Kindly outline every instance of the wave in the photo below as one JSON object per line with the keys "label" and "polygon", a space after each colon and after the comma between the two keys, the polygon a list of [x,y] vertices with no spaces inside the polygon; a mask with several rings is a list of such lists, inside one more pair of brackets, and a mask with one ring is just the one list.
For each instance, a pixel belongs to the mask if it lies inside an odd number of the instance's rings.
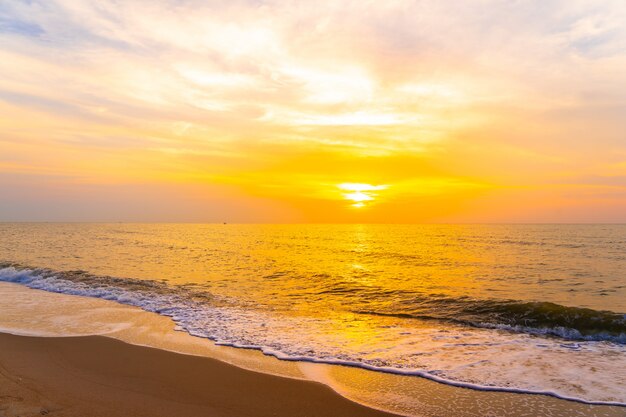
{"label": "wave", "polygon": [[[565,306],[549,302],[525,302],[514,300],[480,300],[463,297],[457,298],[438,296],[426,296],[413,299],[411,303],[405,301],[403,306],[393,306],[401,311],[381,311],[359,310],[354,313],[426,320],[441,320],[474,327],[491,328],[531,334],[554,336],[569,340],[594,341],[608,341],[626,345],[626,315],[609,311],[600,311],[587,308]],[[409,308],[406,304],[412,304]]]}
{"label": "wave", "polygon": [[[626,315],[614,312],[567,306],[549,302],[528,302],[516,300],[477,299],[467,297],[451,297],[440,294],[410,296],[392,306],[390,310],[356,310],[352,313],[424,320],[439,320],[467,326],[505,330],[512,332],[554,336],[568,340],[591,341],[606,341],[626,345]],[[163,281],[134,279],[94,275],[84,271],[57,271],[41,268],[33,268],[13,263],[0,263],[0,281],[16,282],[37,289],[74,295],[81,295],[117,301],[161,314],[175,310],[190,308],[196,311],[200,308],[209,306],[214,308],[238,306],[237,302],[233,302],[223,297],[217,297],[202,287],[187,285],[172,286]],[[360,292],[358,288],[339,287],[325,290],[319,294],[332,293]],[[406,295],[393,293],[400,298]],[[387,291],[384,295],[388,299]]]}
{"label": "wave", "polygon": [[[276,325],[266,325],[271,318],[262,312],[238,305],[236,301],[214,295],[205,289],[194,286],[173,286],[163,281],[130,279],[90,274],[84,271],[71,271],[59,272],[48,269],[39,269],[11,263],[0,263],[0,281],[15,283],[45,291],[107,299],[173,318],[179,329],[192,335],[209,339],[220,345],[260,350],[265,354],[284,360],[337,364],[396,374],[421,376],[451,385],[483,390],[544,394],[591,404],[626,405],[620,401],[606,400],[600,394],[591,398],[582,398],[545,386],[528,389],[503,382],[491,382],[495,375],[487,372],[482,380],[464,380],[452,374],[448,375],[436,365],[403,367],[401,358],[389,361],[379,358],[366,358],[358,354],[348,353],[322,345],[307,345],[298,338],[277,340]],[[448,320],[475,327],[488,327],[520,332],[554,335],[569,339],[579,337],[588,340],[624,341],[624,317],[614,313],[566,307],[548,303],[525,303],[510,301],[473,300],[464,298],[448,299],[438,295],[430,304],[448,305],[447,314],[438,316],[403,313],[364,311],[358,313],[393,316],[398,318]],[[547,322],[579,326],[578,330],[557,332],[555,327],[540,327]],[[293,334],[294,326],[302,326],[301,317],[278,330],[282,336]],[[525,327],[518,323],[526,323],[533,318],[539,327]],[[467,317],[452,317],[453,311],[467,313]],[[471,321],[472,313],[483,321]],[[453,343],[469,343],[464,338]],[[581,331],[590,331],[593,324],[593,332],[583,335]],[[421,300],[422,310],[426,301]],[[485,321],[489,316],[494,321]]]}

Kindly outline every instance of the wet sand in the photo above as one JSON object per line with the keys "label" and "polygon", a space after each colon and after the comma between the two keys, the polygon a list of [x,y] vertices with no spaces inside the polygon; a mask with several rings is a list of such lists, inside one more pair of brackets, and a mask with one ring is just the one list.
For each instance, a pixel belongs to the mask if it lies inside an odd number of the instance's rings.
{"label": "wet sand", "polygon": [[218,346],[207,340],[174,330],[174,324],[166,317],[103,300],[33,290],[14,284],[0,283],[0,417],[49,415],[58,416],[226,416],[390,416],[367,406],[418,417],[575,417],[626,417],[626,408],[588,405],[559,399],[550,396],[481,391],[456,387],[417,377],[408,377],[343,366],[284,361],[265,356],[259,351]]}
{"label": "wet sand", "polygon": [[264,374],[242,369],[213,359],[180,354],[146,347],[135,346],[113,339],[99,336],[56,338],[29,337],[0,334],[0,416],[38,416],[42,415],[75,417],[124,416],[179,416],[363,416],[380,417],[392,415],[351,402],[322,384]]}

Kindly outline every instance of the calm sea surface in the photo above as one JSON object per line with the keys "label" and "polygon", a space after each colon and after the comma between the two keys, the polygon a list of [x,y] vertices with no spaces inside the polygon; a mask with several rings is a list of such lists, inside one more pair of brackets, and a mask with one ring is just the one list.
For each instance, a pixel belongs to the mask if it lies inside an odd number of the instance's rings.
{"label": "calm sea surface", "polygon": [[626,225],[208,225],[154,224],[0,224],[0,279],[46,290],[109,299],[172,317],[183,331],[223,344],[260,349],[279,358],[348,364],[381,371],[423,376],[459,385],[548,393],[587,401],[626,403]]}

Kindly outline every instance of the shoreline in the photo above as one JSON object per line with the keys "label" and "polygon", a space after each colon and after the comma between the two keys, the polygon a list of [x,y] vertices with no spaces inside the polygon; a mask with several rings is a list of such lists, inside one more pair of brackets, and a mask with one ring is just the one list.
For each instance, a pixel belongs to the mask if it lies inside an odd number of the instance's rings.
{"label": "shoreline", "polygon": [[452,387],[482,392],[539,396],[550,397],[559,400],[582,404],[582,405],[601,406],[618,407],[626,409],[626,403],[605,401],[593,401],[572,397],[564,396],[554,392],[548,391],[533,391],[515,388],[493,387],[493,386],[473,384],[441,378],[426,372],[413,371],[405,372],[396,368],[368,366],[368,365],[356,362],[344,361],[326,361],[313,358],[294,358],[266,352],[263,348],[254,346],[238,346],[234,344],[218,343],[217,346],[250,351],[255,352],[259,352],[265,356],[276,359],[280,361],[291,362],[302,364],[310,363],[311,364],[344,367],[410,378],[420,378],[440,384]]}
{"label": "shoreline", "polygon": [[210,358],[180,354],[159,349],[132,345],[109,337],[93,336],[50,338],[11,335],[0,332],[0,415],[36,416],[42,415],[75,417],[124,415],[143,416],[197,416],[201,415],[222,416],[354,416],[393,417],[393,414],[369,408],[346,399],[328,387],[316,382],[290,379],[247,370]]}
{"label": "shoreline", "polygon": [[[626,411],[623,407],[597,406],[559,399],[551,396],[497,391],[486,391],[457,387],[416,376],[406,376],[370,371],[354,367],[281,360],[264,355],[260,351],[215,345],[211,341],[174,330],[174,323],[166,317],[109,301],[30,289],[22,285],[0,283],[0,366],[10,370],[16,356],[35,351],[38,346],[53,343],[62,344],[65,354],[57,354],[56,363],[71,361],[75,353],[79,356],[89,354],[88,343],[94,344],[103,357],[110,356],[109,347],[116,343],[126,346],[122,351],[159,351],[156,355],[165,358],[175,355],[188,358],[193,363],[207,359],[222,364],[221,369],[232,369],[234,374],[247,373],[249,377],[243,385],[256,386],[260,378],[278,379],[295,391],[302,383],[322,388],[341,400],[370,411],[352,414],[352,408],[341,414],[333,408],[334,415],[368,415],[372,412],[381,413],[375,415],[403,415],[437,417],[456,416],[523,416],[532,415],[625,417]],[[176,373],[169,364],[177,359],[165,359],[155,367],[137,373],[136,380],[147,386],[153,386],[156,381],[164,381],[161,388],[166,391],[180,387],[177,381],[170,378]],[[2,414],[3,410],[18,406],[20,401],[10,401],[11,393],[2,392],[5,384],[0,384],[0,416],[26,416],[23,412],[16,414]],[[32,381],[56,379],[64,382],[73,374],[66,372],[71,366],[57,369],[57,375],[31,377]],[[187,388],[191,393],[214,386],[216,381],[205,380],[204,386],[189,380]],[[21,340],[22,350],[8,353],[1,343],[12,339]],[[123,359],[104,370],[110,374],[112,370],[124,374]],[[90,375],[89,380],[104,380],[103,386],[109,386],[105,375],[96,372]],[[92,372],[94,365],[85,359],[78,372]],[[227,390],[221,393],[225,398],[239,395],[236,390]],[[35,363],[41,360],[41,351],[24,363]],[[151,372],[167,372],[156,379]],[[310,415],[296,413],[290,408],[288,415]],[[110,415],[129,415],[120,410]],[[154,395],[158,402],[161,396],[158,392]],[[105,394],[115,399],[114,392]],[[3,375],[11,376],[15,369]],[[305,401],[312,402],[307,393]],[[143,400],[133,406],[141,407]],[[313,415],[328,415],[321,412]]]}
{"label": "shoreline", "polygon": [[[133,291],[126,293],[122,286],[121,293],[115,291],[108,293],[99,288],[85,289],[80,280],[77,286],[69,285],[61,279],[61,283],[50,283],[48,278],[42,280],[39,274],[42,270],[45,276],[56,273],[52,270],[38,269],[17,265],[6,267],[9,271],[8,282],[3,277],[0,281],[22,286],[39,291],[58,294],[110,301],[122,306],[140,309],[148,314],[155,314],[175,324],[177,329],[198,338],[204,339],[217,346],[258,352],[266,357],[272,357],[282,362],[326,364],[333,366],[347,366],[374,372],[421,378],[455,387],[482,391],[550,396],[558,399],[577,402],[588,405],[626,407],[626,399],[618,394],[589,396],[578,395],[581,391],[577,391],[575,385],[581,381],[574,380],[569,383],[572,390],[559,391],[549,384],[547,387],[522,378],[523,383],[518,385],[515,379],[492,380],[465,378],[457,379],[439,376],[439,368],[416,369],[387,366],[351,358],[343,358],[339,356],[318,358],[298,352],[291,356],[282,352],[281,348],[272,347],[272,340],[265,340],[266,344],[250,344],[222,339],[210,332],[199,331],[180,318],[182,316],[166,302],[162,305],[145,304],[141,296],[138,302]],[[587,366],[585,360],[578,360],[577,365],[587,373],[596,372],[595,368]],[[20,278],[16,280],[12,279],[12,273],[19,277],[21,273],[29,273],[36,271],[34,281],[32,276],[27,276],[25,281]],[[622,380],[621,375],[607,373],[610,368],[604,367],[605,376],[611,377],[616,381]],[[446,367],[451,358],[445,356],[439,366]],[[484,356],[473,359],[478,363],[490,361],[481,359],[492,359]],[[544,378],[555,378],[554,374],[545,373]],[[534,367],[532,371],[542,373],[541,369]],[[214,318],[212,322],[219,322],[221,317]],[[486,342],[483,337],[479,342]],[[461,367],[466,367],[462,360]],[[570,343],[567,339],[562,343]],[[559,348],[557,340],[555,348]],[[498,369],[491,367],[497,373]],[[438,348],[445,348],[444,344]],[[574,344],[578,341],[573,339]],[[471,340],[468,345],[472,345]]]}

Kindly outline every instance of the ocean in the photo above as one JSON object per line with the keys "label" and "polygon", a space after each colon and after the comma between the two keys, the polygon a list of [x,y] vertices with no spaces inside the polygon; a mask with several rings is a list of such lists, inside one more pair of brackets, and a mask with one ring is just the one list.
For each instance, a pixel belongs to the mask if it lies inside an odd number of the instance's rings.
{"label": "ocean", "polygon": [[449,384],[480,389],[551,394],[558,397],[597,404],[626,404],[626,225],[305,225],[0,223],[0,281],[11,282],[42,290],[111,300],[170,317],[181,331],[228,346],[256,349],[279,359],[349,365],[381,372],[421,376]]}

